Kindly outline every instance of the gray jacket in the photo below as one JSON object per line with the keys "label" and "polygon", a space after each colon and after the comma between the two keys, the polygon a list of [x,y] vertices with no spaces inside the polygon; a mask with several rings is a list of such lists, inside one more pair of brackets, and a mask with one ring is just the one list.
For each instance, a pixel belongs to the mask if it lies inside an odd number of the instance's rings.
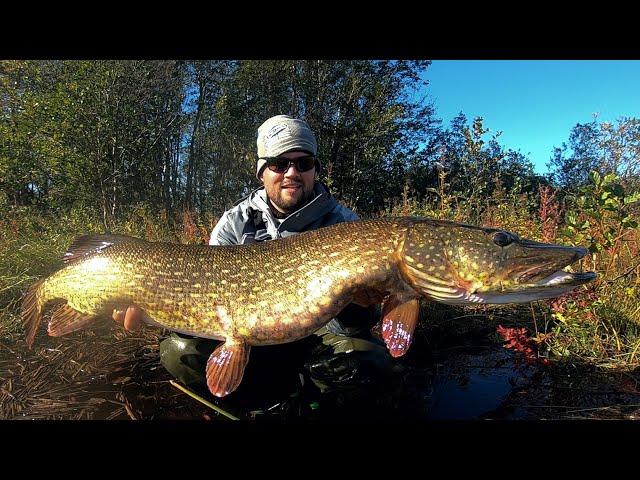
{"label": "gray jacket", "polygon": [[268,204],[264,187],[260,187],[236,203],[234,207],[224,213],[212,231],[210,239],[210,245],[226,245],[247,244],[284,237],[346,221],[358,220],[358,216],[348,208],[338,203],[321,183],[316,182],[314,188],[316,195],[314,199],[307,204],[284,219],[280,220],[274,217]]}

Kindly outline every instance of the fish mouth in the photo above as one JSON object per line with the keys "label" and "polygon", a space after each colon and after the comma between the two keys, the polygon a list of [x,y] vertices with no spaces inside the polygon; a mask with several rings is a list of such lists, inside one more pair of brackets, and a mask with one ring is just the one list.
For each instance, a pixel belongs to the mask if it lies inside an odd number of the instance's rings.
{"label": "fish mouth", "polygon": [[[535,261],[533,265],[527,266],[514,278],[516,282],[523,285],[542,284],[549,278],[554,275],[559,274],[565,268],[583,258],[588,252],[587,248],[577,247],[570,247],[547,244],[527,240],[523,240],[520,245],[527,247],[528,252],[532,252],[534,261],[538,254],[543,254],[547,251],[556,254],[548,260],[541,262]],[[570,282],[571,278],[566,278],[566,282]],[[566,271],[564,273],[571,273]]]}
{"label": "fish mouth", "polygon": [[556,297],[566,293],[597,278],[596,272],[575,272],[569,271],[570,265],[586,255],[589,250],[579,247],[561,247],[567,255],[563,260],[554,259],[531,266],[526,267],[513,277],[515,281],[514,285],[480,291],[470,291],[464,290],[459,297],[446,303],[465,304],[493,304],[524,303]]}
{"label": "fish mouth", "polygon": [[597,276],[595,272],[571,272],[563,270],[560,270],[530,285],[530,288],[540,288],[564,286],[573,287],[587,283],[595,279]]}
{"label": "fish mouth", "polygon": [[490,290],[483,292],[468,293],[465,297],[471,302],[476,303],[502,304],[507,303],[523,303],[560,296],[579,286],[598,278],[595,272],[575,272],[569,271],[570,265],[586,255],[589,250],[579,247],[561,247],[573,255],[562,261],[552,260],[527,268],[519,273],[515,278],[516,285],[500,290]]}
{"label": "fish mouth", "polygon": [[598,276],[593,272],[584,272],[576,273],[562,270],[557,271],[534,283],[520,285],[514,289],[494,290],[472,293],[468,292],[462,297],[458,303],[495,304],[518,303],[524,303],[561,296],[579,286],[594,280]]}

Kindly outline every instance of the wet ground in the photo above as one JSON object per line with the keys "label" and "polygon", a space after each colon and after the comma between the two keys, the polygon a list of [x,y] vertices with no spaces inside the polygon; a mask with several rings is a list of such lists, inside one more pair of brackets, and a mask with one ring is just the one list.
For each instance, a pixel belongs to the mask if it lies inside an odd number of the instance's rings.
{"label": "wet ground", "polygon": [[[441,420],[640,419],[640,371],[622,372],[607,371],[575,361],[543,363],[525,361],[520,353],[507,349],[495,332],[495,323],[485,323],[460,335],[417,334],[409,353],[397,361],[393,370],[382,375],[365,374],[319,387],[304,369],[284,363],[295,357],[296,345],[290,345],[291,355],[272,356],[268,347],[254,349],[243,383],[235,393],[223,399],[212,398],[206,390],[193,387],[193,391],[237,418],[254,422],[274,421],[278,422],[340,420]],[[158,361],[158,343],[163,337],[159,331],[133,335],[109,327],[103,331],[82,333],[59,340],[40,335],[33,351],[26,350],[21,339],[0,341],[0,419],[119,419],[175,420],[196,419],[226,422],[230,420],[178,390],[169,383],[171,378]]]}

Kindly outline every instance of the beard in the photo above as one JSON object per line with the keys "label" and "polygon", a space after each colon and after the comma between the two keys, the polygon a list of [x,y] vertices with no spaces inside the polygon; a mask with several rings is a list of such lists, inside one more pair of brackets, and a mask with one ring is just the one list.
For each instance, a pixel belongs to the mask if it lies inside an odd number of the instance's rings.
{"label": "beard", "polygon": [[270,185],[266,190],[267,196],[272,204],[279,210],[288,214],[297,210],[309,202],[315,197],[314,184],[307,186],[301,181],[288,181],[283,185],[296,185],[300,188],[291,194],[281,186],[284,184],[276,185]]}

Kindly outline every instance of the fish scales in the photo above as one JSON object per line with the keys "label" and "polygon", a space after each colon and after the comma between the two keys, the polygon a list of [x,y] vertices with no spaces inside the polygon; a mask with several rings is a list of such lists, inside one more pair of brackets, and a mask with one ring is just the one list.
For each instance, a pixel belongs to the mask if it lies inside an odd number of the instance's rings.
{"label": "fish scales", "polygon": [[[132,304],[138,305],[158,324],[168,329],[211,338],[223,338],[229,333],[242,337],[250,337],[256,346],[290,341],[308,335],[321,326],[326,315],[335,315],[349,302],[352,289],[363,282],[373,285],[384,282],[391,274],[391,258],[399,242],[398,235],[389,235],[389,222],[374,220],[366,223],[366,235],[346,224],[340,224],[329,231],[322,229],[273,242],[244,246],[225,246],[217,247],[144,242],[140,241],[116,243],[92,258],[67,266],[51,276],[41,290],[45,298],[65,298],[71,308],[93,315],[108,314],[116,307]],[[358,247],[349,257],[342,254],[346,247]],[[249,269],[241,270],[242,265],[250,265]]]}

